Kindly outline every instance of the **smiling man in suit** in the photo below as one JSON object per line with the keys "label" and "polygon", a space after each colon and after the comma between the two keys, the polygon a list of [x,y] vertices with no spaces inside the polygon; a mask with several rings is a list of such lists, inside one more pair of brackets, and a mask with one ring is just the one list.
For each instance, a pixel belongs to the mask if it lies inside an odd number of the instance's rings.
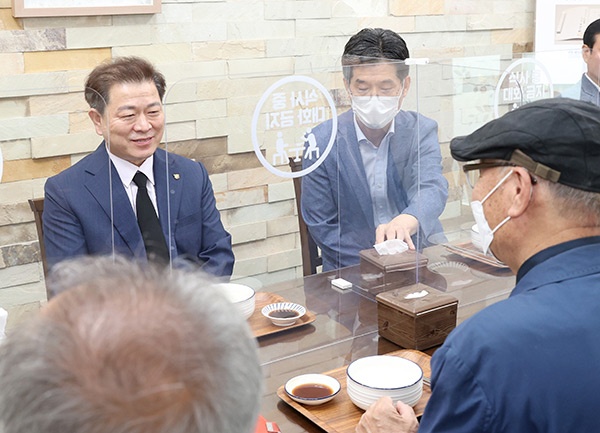
{"label": "smiling man in suit", "polygon": [[146,60],[135,57],[124,57],[101,64],[90,73],[85,84],[85,97],[90,107],[89,114],[97,133],[105,139],[95,151],[70,168],[47,180],[45,187],[45,205],[43,217],[45,250],[49,266],[70,257],[85,255],[103,255],[116,253],[144,261],[148,260],[166,263],[170,261],[195,262],[206,271],[218,276],[231,276],[234,262],[230,236],[223,227],[207,171],[202,164],[157,148],[164,133],[165,119],[162,102],[166,88],[165,77]]}
{"label": "smiling man in suit", "polygon": [[[301,207],[303,217],[312,236],[322,251],[323,271],[359,263],[359,252],[387,239],[402,239],[413,249],[428,246],[443,238],[442,227],[438,219],[445,206],[448,193],[448,184],[442,173],[441,154],[437,134],[437,123],[415,112],[400,110],[410,86],[409,67],[404,62],[410,56],[405,42],[398,34],[390,30],[365,28],[350,38],[345,47],[342,62],[345,87],[352,100],[352,109],[340,115],[333,147],[321,165],[303,178]],[[328,120],[313,130],[321,155],[326,154],[325,148],[332,134],[332,121]],[[304,159],[304,169],[316,162]]]}

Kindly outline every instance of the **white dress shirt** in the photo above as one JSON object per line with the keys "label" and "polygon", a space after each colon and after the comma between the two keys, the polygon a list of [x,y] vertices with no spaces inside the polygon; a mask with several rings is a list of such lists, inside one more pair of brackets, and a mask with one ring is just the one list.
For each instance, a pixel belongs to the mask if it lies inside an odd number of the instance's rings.
{"label": "white dress shirt", "polygon": [[136,199],[138,187],[133,181],[133,178],[137,171],[142,172],[148,178],[147,185],[148,194],[158,215],[158,208],[156,198],[156,193],[153,172],[153,155],[146,159],[143,164],[139,167],[109,152],[108,152],[111,160],[115,167],[119,175],[121,181],[124,187],[135,214],[136,212]]}
{"label": "white dress shirt", "polygon": [[396,205],[388,195],[387,190],[388,189],[387,174],[389,146],[391,136],[395,133],[395,125],[393,120],[388,131],[379,146],[376,146],[368,140],[360,128],[355,117],[354,122],[360,151],[368,182],[371,195],[375,227],[381,224],[387,224],[400,213],[399,212]]}

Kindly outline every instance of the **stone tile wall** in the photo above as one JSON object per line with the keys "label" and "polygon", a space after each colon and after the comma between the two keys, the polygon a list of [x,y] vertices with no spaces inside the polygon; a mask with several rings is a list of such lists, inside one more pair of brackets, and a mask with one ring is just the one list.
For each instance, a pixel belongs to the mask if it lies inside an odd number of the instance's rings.
{"label": "stone tile wall", "polygon": [[[405,35],[413,57],[446,58],[529,51],[533,45],[535,0],[163,0],[162,14],[139,15],[13,19],[10,0],[0,0],[0,146],[4,159],[4,173],[0,187],[0,306],[44,300],[45,295],[37,236],[27,199],[42,196],[46,178],[65,169],[98,146],[99,140],[88,118],[82,91],[84,79],[91,69],[104,59],[126,55],[144,56],[156,64],[166,76],[170,87],[167,97],[168,133],[166,148],[204,162],[209,170],[224,223],[233,235],[237,260],[234,277],[252,276],[266,284],[301,276],[301,258],[292,182],[269,174],[256,160],[249,135],[250,119],[259,94],[277,77],[317,68],[335,68],[349,35],[366,26],[391,28]],[[439,101],[431,103],[432,111],[441,109]],[[444,140],[445,126],[442,121],[439,133]]]}

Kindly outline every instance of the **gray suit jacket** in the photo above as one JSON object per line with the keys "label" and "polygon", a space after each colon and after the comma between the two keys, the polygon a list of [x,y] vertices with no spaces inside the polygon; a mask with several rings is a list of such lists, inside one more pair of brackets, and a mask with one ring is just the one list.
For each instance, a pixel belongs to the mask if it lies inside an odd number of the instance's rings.
{"label": "gray suit jacket", "polygon": [[593,103],[597,106],[600,106],[600,93],[597,87],[586,77],[582,76],[581,83],[581,89],[580,100]]}
{"label": "gray suit jacket", "polygon": [[593,103],[595,105],[600,106],[600,93],[597,87],[583,74],[581,80],[561,92],[560,96],[584,101]]}

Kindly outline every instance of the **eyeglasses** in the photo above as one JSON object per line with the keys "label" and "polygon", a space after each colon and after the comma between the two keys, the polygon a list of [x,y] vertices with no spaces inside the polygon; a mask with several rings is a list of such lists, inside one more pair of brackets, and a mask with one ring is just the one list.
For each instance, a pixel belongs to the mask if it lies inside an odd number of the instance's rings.
{"label": "eyeglasses", "polygon": [[480,170],[490,168],[508,166],[517,166],[514,164],[509,162],[503,161],[495,161],[493,162],[487,162],[467,164],[463,165],[462,169],[465,175],[467,183],[471,188],[473,188],[480,176]]}
{"label": "eyeglasses", "polygon": [[[467,183],[471,188],[473,188],[480,176],[480,170],[483,169],[498,167],[515,167],[518,165],[513,163],[505,161],[492,161],[488,162],[476,163],[469,164],[465,164],[461,167],[465,175]],[[529,174],[533,185],[537,184],[537,180],[530,172]]]}

